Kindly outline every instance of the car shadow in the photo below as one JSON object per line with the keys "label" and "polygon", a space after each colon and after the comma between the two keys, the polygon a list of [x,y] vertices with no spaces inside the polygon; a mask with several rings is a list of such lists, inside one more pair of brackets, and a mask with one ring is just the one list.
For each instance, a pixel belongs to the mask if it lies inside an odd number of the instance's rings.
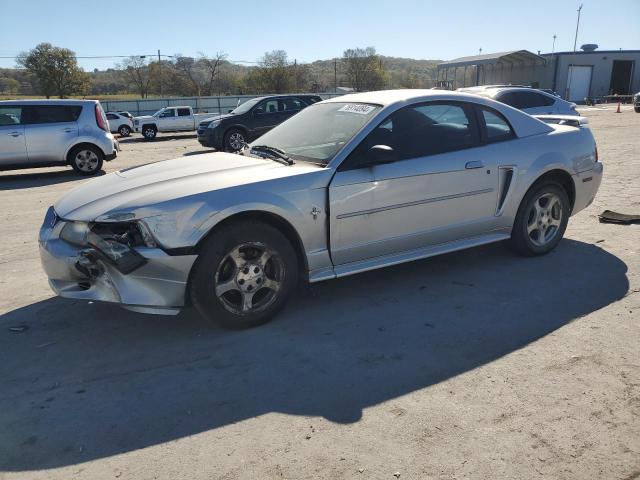
{"label": "car shadow", "polygon": [[185,139],[194,139],[198,136],[194,133],[189,134],[159,134],[152,140],[148,141],[143,137],[139,135],[135,134],[131,136],[127,137],[119,138],[118,141],[120,144],[139,143],[149,142],[149,143],[165,141]]}
{"label": "car shadow", "polygon": [[3,383],[0,398],[0,471],[20,471],[53,468],[129,452],[273,412],[324,417],[335,422],[348,423],[360,420],[363,409],[432,385],[491,362],[623,297],[628,290],[627,267],[619,258],[594,245],[565,239],[553,253],[539,258],[518,258],[497,244],[304,287],[276,321],[256,329],[239,332],[225,331],[203,324],[191,310],[175,317],[146,316],[125,311],[114,306],[52,298],[0,315],[0,373]]}
{"label": "car shadow", "polygon": [[10,173],[0,172],[0,191],[9,190],[14,190],[31,188],[54,185],[64,183],[78,181],[82,181],[104,175],[106,173],[102,170],[91,176],[84,176],[80,175],[68,167],[63,170],[53,171],[43,171],[19,173]]}

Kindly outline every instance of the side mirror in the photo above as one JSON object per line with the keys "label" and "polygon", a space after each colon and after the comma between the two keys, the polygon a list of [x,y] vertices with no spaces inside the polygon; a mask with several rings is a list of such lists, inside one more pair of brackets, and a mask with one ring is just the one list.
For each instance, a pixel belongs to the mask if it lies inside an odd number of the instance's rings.
{"label": "side mirror", "polygon": [[398,157],[396,153],[393,148],[387,145],[375,145],[369,149],[364,160],[364,166],[371,166],[388,163],[392,163],[398,160]]}

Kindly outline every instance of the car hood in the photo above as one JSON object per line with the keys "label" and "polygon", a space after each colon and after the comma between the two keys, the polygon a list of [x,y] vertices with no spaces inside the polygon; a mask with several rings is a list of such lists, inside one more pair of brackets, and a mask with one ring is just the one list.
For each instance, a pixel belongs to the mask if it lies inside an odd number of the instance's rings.
{"label": "car hood", "polygon": [[[127,212],[144,210],[149,206],[173,200],[236,187],[246,187],[254,184],[280,179],[287,179],[287,188],[314,188],[328,184],[330,176],[325,174],[308,176],[304,174],[328,172],[323,168],[307,163],[297,163],[291,167],[271,160],[228,153],[216,152],[157,162],[115,172],[89,181],[71,191],[54,205],[55,211],[61,218],[71,220],[90,221],[113,212]],[[290,177],[307,177],[299,185],[290,182]]]}
{"label": "car hood", "polygon": [[205,126],[209,125],[212,121],[224,120],[225,119],[231,117],[235,115],[229,114],[218,114],[220,115],[216,115],[209,117],[208,117],[200,122],[199,124]]}
{"label": "car hood", "polygon": [[153,120],[157,119],[153,116],[149,115],[146,115],[142,116],[137,116],[133,118],[134,122],[137,121],[142,121]]}

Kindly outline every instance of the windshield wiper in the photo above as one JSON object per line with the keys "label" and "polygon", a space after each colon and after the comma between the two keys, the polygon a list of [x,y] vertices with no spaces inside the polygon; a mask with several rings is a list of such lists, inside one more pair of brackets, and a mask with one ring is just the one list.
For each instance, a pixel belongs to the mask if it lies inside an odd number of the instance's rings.
{"label": "windshield wiper", "polygon": [[267,154],[268,158],[272,159],[281,163],[288,165],[292,165],[295,163],[286,153],[286,152],[278,148],[265,145],[256,145],[250,147],[250,151],[254,151],[263,153]]}

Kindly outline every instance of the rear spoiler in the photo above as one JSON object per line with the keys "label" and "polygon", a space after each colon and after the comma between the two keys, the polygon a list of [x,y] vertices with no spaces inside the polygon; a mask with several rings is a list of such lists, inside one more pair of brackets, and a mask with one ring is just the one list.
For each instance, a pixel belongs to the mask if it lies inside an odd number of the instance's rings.
{"label": "rear spoiler", "polygon": [[547,115],[532,115],[533,117],[538,119],[544,122],[549,124],[568,125],[579,128],[588,128],[588,118],[580,116],[564,115],[557,115],[549,114]]}

